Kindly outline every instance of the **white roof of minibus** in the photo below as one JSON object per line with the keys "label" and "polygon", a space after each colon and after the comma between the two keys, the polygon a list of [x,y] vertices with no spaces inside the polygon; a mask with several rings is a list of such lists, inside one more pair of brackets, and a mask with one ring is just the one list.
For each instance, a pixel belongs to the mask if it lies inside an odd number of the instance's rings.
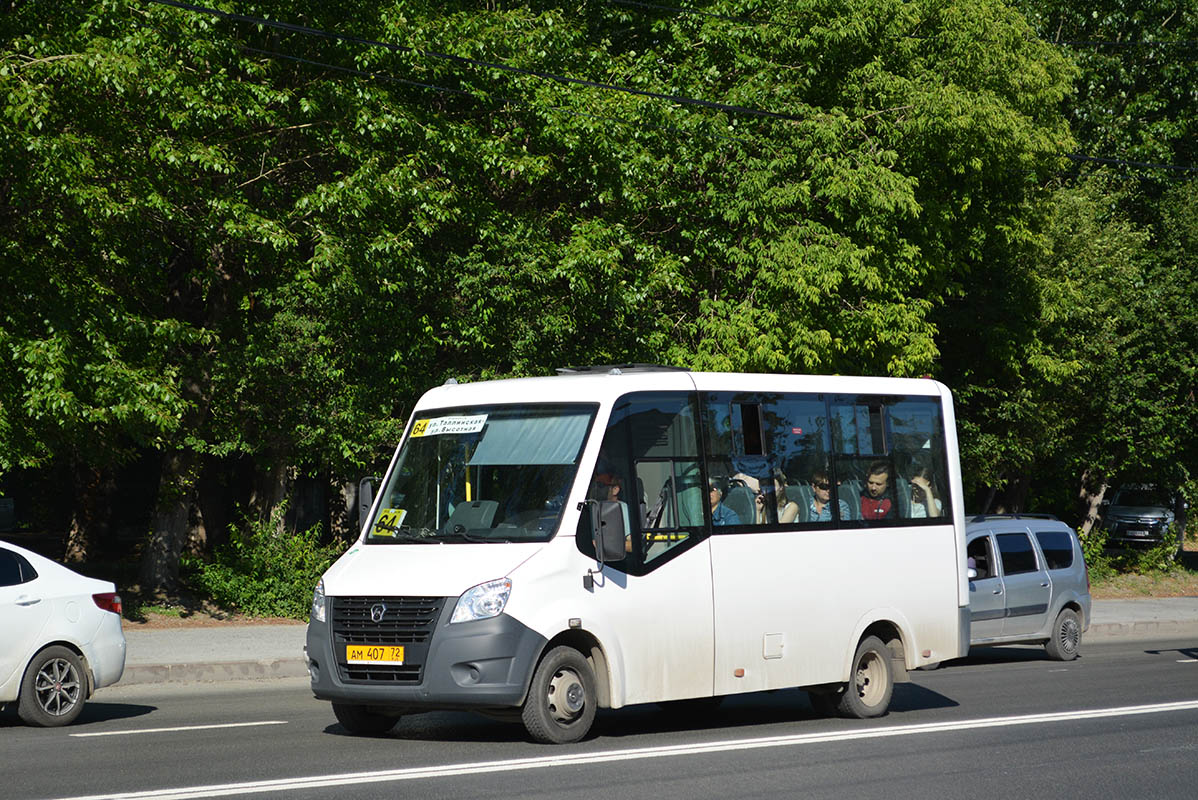
{"label": "white roof of minibus", "polygon": [[949,397],[949,390],[938,382],[930,379],[773,374],[694,372],[675,370],[629,369],[618,373],[604,371],[573,373],[544,377],[519,378],[444,385],[428,390],[418,402],[415,410],[501,404],[559,402],[589,402],[606,404],[629,392],[652,391],[691,391],[800,392],[924,395]]}

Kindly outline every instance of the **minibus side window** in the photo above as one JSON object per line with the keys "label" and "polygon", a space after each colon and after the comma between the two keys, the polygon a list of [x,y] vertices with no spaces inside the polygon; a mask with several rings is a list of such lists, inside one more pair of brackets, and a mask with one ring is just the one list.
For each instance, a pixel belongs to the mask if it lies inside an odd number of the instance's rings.
{"label": "minibus side window", "polygon": [[[607,566],[633,574],[645,574],[701,540],[705,522],[701,469],[697,449],[695,400],[690,395],[679,393],[638,393],[625,397],[614,409],[602,442],[600,455],[588,489],[588,498],[619,501],[627,511],[628,533],[625,559]],[[586,555],[594,557],[589,515],[583,514],[578,525],[577,546]]]}

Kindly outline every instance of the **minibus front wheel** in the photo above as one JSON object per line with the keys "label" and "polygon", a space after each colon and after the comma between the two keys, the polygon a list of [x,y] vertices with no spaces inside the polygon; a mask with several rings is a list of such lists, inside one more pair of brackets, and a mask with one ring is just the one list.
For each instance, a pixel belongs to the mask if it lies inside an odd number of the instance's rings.
{"label": "minibus front wheel", "polygon": [[583,738],[589,730],[595,718],[597,707],[596,679],[588,661],[579,651],[567,646],[557,646],[547,653],[534,673],[521,716],[527,731],[534,740],[541,743],[556,744],[576,742]]}

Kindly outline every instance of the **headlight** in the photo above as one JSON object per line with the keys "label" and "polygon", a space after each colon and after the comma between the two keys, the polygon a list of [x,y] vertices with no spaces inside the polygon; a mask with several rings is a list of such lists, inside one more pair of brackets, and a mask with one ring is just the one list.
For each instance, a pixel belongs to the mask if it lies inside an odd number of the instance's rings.
{"label": "headlight", "polygon": [[310,616],[311,620],[322,622],[326,622],[326,609],[323,579],[321,577],[316,585],[313,597]]}
{"label": "headlight", "polygon": [[507,577],[483,583],[468,590],[459,598],[450,621],[452,623],[484,619],[496,616],[503,612],[511,592],[511,581]]}

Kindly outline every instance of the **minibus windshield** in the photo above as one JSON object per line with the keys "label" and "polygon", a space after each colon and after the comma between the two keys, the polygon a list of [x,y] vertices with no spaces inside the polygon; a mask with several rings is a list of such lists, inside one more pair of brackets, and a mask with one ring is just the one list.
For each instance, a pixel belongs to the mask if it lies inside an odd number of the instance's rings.
{"label": "minibus windshield", "polygon": [[364,541],[373,544],[421,544],[546,541],[554,535],[577,471],[578,461],[598,407],[592,404],[471,407],[418,412],[382,493]]}

